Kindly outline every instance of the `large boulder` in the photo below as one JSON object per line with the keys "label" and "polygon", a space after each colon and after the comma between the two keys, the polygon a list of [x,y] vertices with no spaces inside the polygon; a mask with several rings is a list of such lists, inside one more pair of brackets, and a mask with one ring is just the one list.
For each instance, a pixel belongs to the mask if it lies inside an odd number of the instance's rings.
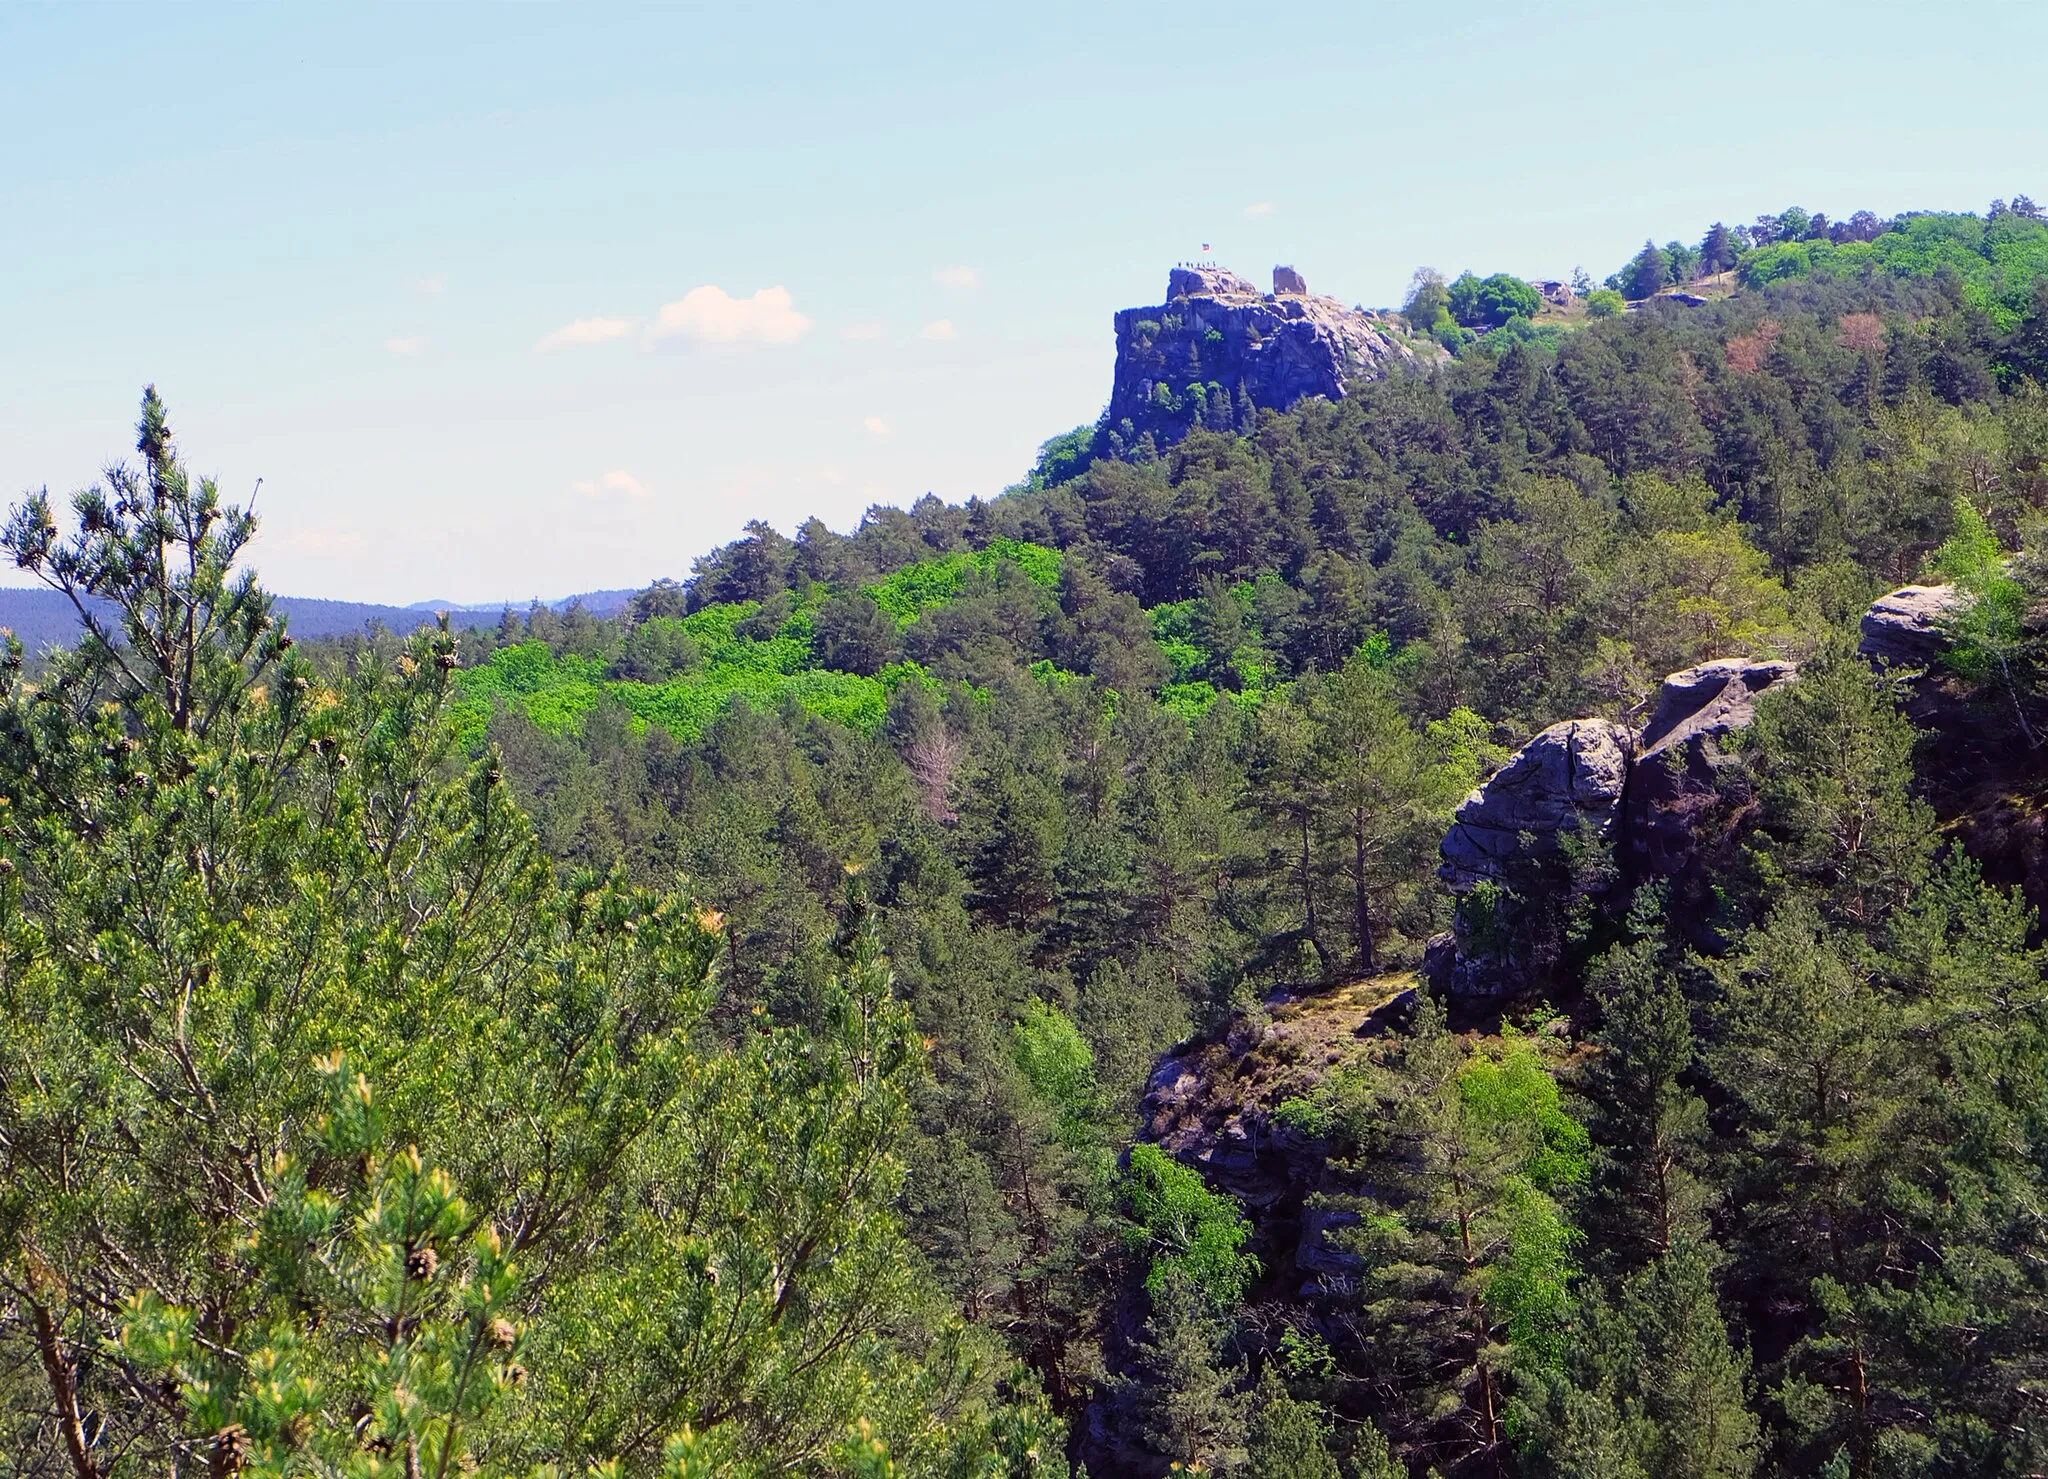
{"label": "large boulder", "polygon": [[1722,775],[1737,762],[1730,737],[1753,722],[1755,701],[1762,693],[1797,676],[1796,663],[1723,659],[1672,674],[1664,680],[1655,709],[1641,735],[1627,784],[1619,853],[1628,872],[1637,879],[1672,876],[1681,873],[1698,851],[1704,821],[1723,801]]}
{"label": "large boulder", "polygon": [[1440,876],[1461,893],[1483,880],[1504,883],[1523,856],[1523,834],[1530,835],[1534,858],[1554,854],[1560,834],[1575,833],[1590,840],[1610,840],[1619,811],[1634,743],[1630,729],[1603,719],[1587,718],[1558,723],[1540,733],[1462,802],[1441,845]]}
{"label": "large boulder", "polygon": [[1861,654],[1868,659],[1900,667],[1923,667],[1937,660],[1947,645],[1943,622],[1961,606],[1963,598],[1953,585],[1904,585],[1872,604],[1861,620]]}

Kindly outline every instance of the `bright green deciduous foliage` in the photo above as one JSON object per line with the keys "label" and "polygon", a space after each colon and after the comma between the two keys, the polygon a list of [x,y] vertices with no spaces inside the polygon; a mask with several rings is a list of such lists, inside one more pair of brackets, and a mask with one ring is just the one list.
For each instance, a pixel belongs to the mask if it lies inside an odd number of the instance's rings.
{"label": "bright green deciduous foliage", "polygon": [[1054,1111],[1060,1145],[1083,1158],[1098,1178],[1106,1181],[1113,1162],[1113,1147],[1097,1078],[1093,1051],[1069,1017],[1036,997],[1026,1007],[1024,1018],[1013,1031],[1013,1050],[1020,1070],[1040,1099]]}
{"label": "bright green deciduous foliage", "polygon": [[1621,293],[1610,288],[1597,288],[1584,295],[1588,316],[1597,319],[1614,317],[1624,311],[1625,301]]}
{"label": "bright green deciduous foliage", "polygon": [[1258,1271],[1257,1260],[1241,1250],[1251,1230],[1231,1198],[1208,1190],[1199,1173],[1174,1161],[1155,1145],[1133,1145],[1118,1191],[1127,1219],[1127,1245],[1149,1259],[1146,1287],[1157,1299],[1172,1281],[1180,1281],[1219,1310],[1233,1309]]}
{"label": "bright green deciduous foliage", "polygon": [[1063,562],[1058,550],[1022,541],[998,538],[979,550],[906,565],[861,592],[900,626],[907,626],[923,612],[945,603],[957,593],[970,570],[991,575],[1001,563],[1016,564],[1034,583],[1050,589],[1058,584]]}
{"label": "bright green deciduous foliage", "polygon": [[1943,664],[1970,682],[1994,687],[2005,696],[2029,748],[2041,745],[2028,715],[2036,696],[2041,635],[2030,619],[2029,591],[2012,572],[1995,533],[1973,503],[1961,497],[1956,502],[1954,533],[1935,553],[1933,566],[1956,586],[1963,604],[1945,623],[1949,642],[1942,656]]}
{"label": "bright green deciduous foliage", "polygon": [[1513,319],[1533,317],[1540,306],[1540,297],[1530,284],[1510,274],[1497,273],[1483,279],[1468,271],[1449,285],[1446,291],[1446,306],[1451,316],[1459,325],[1470,328],[1498,328]]}

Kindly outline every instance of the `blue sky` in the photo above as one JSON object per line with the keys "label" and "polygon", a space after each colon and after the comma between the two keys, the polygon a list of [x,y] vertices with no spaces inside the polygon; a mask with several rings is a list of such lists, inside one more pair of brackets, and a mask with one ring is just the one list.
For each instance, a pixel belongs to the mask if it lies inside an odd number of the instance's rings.
{"label": "blue sky", "polygon": [[188,457],[238,496],[262,476],[259,569],[285,593],[377,600],[526,598],[675,576],[750,518],[850,527],[869,503],[991,495],[1026,469],[1039,442],[1097,414],[1108,390],[1114,309],[1158,300],[1168,264],[1213,241],[1220,259],[1259,279],[1279,260],[1349,302],[1395,303],[1415,266],[1604,276],[1640,245],[1796,203],[1827,211],[1980,208],[1994,195],[2047,195],[2048,118],[2037,104],[2048,7],[2033,2],[1635,4],[542,7],[0,7],[0,493],[73,489],[127,447],[141,384],[160,386]]}

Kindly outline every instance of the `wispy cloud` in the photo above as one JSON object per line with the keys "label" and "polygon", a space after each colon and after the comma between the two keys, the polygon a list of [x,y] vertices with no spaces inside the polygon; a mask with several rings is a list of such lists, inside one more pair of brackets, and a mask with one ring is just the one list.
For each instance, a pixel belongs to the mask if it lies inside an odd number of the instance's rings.
{"label": "wispy cloud", "polygon": [[416,354],[426,346],[428,340],[423,336],[410,336],[408,337],[394,337],[386,340],[385,347],[389,353],[405,356]]}
{"label": "wispy cloud", "polygon": [[1245,216],[1254,218],[1268,216],[1274,213],[1275,207],[1272,202],[1268,201],[1248,205],[1243,212]]}
{"label": "wispy cloud", "polygon": [[847,340],[862,341],[881,340],[885,335],[884,324],[875,320],[864,320],[847,325],[843,331],[843,335]]}
{"label": "wispy cloud", "polygon": [[702,344],[787,344],[795,341],[809,329],[811,321],[795,309],[790,293],[782,285],[760,289],[747,298],[734,298],[716,285],[703,285],[661,308],[649,333],[651,343],[679,340]]}
{"label": "wispy cloud", "polygon": [[629,471],[618,469],[603,473],[599,478],[576,481],[572,486],[574,492],[586,498],[596,498],[612,493],[619,493],[631,498],[646,498],[651,491]]}
{"label": "wispy cloud", "polygon": [[965,265],[953,265],[939,269],[934,275],[934,279],[939,285],[950,288],[963,289],[975,287],[978,283],[978,273],[975,268]]}
{"label": "wispy cloud", "polygon": [[957,331],[950,319],[941,318],[930,323],[920,330],[919,338],[930,341],[941,341],[957,339]]}
{"label": "wispy cloud", "polygon": [[445,274],[433,273],[415,280],[413,286],[416,292],[424,296],[437,296],[444,293],[447,285]]}
{"label": "wispy cloud", "polygon": [[885,437],[891,434],[892,430],[891,426],[879,416],[869,415],[863,419],[862,425],[871,434],[878,437]]}
{"label": "wispy cloud", "polygon": [[542,337],[534,346],[536,351],[544,352],[571,346],[601,343],[627,337],[635,326],[628,319],[595,317],[576,320]]}

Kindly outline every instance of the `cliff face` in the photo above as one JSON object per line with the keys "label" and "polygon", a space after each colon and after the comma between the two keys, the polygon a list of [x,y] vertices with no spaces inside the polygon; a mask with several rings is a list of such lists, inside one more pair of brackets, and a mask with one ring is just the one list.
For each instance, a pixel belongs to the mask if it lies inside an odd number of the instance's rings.
{"label": "cliff face", "polygon": [[1170,444],[1198,426],[1225,431],[1249,431],[1260,408],[1282,410],[1309,396],[1341,399],[1351,387],[1391,372],[1435,363],[1443,355],[1432,342],[1409,340],[1398,317],[1347,307],[1334,299],[1309,295],[1305,281],[1291,268],[1275,269],[1276,292],[1263,295],[1247,280],[1220,268],[1178,267],[1171,272],[1166,303],[1123,310],[1116,315],[1117,359],[1105,429],[1130,445],[1149,432],[1157,445]]}

